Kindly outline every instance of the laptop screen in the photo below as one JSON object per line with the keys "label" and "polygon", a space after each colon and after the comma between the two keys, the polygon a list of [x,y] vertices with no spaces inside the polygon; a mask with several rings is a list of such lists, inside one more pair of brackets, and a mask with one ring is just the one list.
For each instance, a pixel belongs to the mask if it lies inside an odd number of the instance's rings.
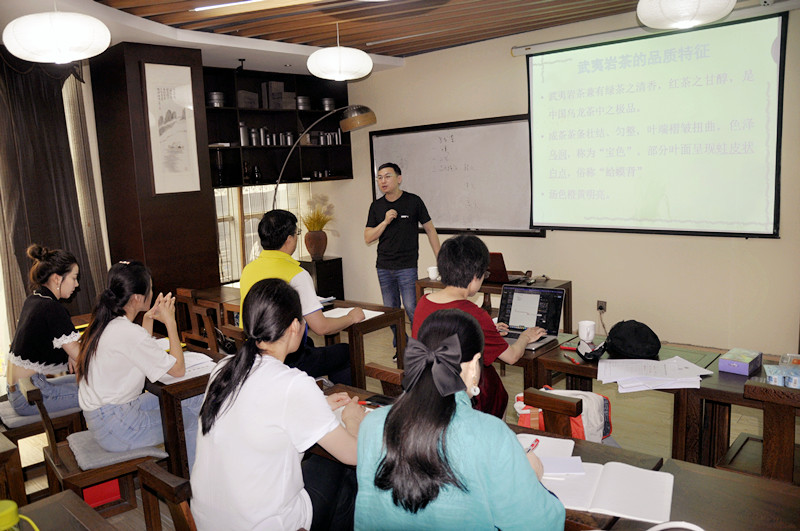
{"label": "laptop screen", "polygon": [[539,288],[530,286],[510,285],[504,285],[501,297],[498,320],[508,324],[510,329],[518,330],[538,326],[545,329],[548,335],[558,335],[564,296],[564,290],[556,288]]}

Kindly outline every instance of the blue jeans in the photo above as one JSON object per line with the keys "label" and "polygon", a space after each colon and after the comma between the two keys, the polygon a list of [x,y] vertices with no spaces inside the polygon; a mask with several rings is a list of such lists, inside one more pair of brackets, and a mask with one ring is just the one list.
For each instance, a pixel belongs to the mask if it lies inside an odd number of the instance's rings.
{"label": "blue jeans", "polygon": [[[418,272],[416,267],[397,270],[382,269],[378,268],[377,270],[384,306],[399,308],[401,307],[401,298],[407,314],[409,324],[413,326],[413,319],[416,306],[416,298],[415,283],[418,278]],[[396,345],[396,327],[392,326],[394,336],[393,345]]]}
{"label": "blue jeans", "polygon": [[[87,426],[100,446],[109,452],[117,452],[162,444],[164,441],[158,397],[150,393],[144,393],[127,404],[108,404],[92,411],[83,411]],[[191,469],[195,458],[196,442],[198,426],[198,416],[205,395],[199,395],[182,400],[182,411],[189,465]]]}
{"label": "blue jeans", "polygon": [[[50,413],[78,407],[78,389],[75,375],[71,374],[55,378],[48,379],[42,374],[34,374],[31,378],[32,383],[41,390],[45,408]],[[29,403],[19,389],[8,393],[8,398],[12,407],[18,415],[23,416],[38,414],[38,408],[33,404]]]}

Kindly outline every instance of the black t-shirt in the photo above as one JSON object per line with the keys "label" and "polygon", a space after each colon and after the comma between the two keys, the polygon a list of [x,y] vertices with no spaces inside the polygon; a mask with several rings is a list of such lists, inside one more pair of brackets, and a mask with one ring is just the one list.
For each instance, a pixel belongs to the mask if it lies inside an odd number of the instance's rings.
{"label": "black t-shirt", "polygon": [[18,322],[16,331],[11,345],[10,358],[16,365],[43,373],[55,373],[67,370],[68,356],[62,345],[76,341],[81,337],[74,327],[66,309],[46,287],[41,287],[25,300]]}
{"label": "black t-shirt", "polygon": [[398,199],[393,202],[388,201],[384,196],[373,202],[370,207],[366,226],[372,229],[384,221],[387,210],[393,209],[397,211],[398,215],[386,228],[379,239],[376,264],[377,268],[394,270],[412,268],[417,267],[419,241],[418,236],[418,226],[431,220],[429,213],[420,197],[412,193],[404,191]]}

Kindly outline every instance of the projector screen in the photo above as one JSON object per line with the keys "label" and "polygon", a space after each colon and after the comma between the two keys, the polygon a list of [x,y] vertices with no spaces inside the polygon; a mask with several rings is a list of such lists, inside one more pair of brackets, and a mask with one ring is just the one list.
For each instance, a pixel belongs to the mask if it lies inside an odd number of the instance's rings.
{"label": "projector screen", "polygon": [[535,228],[771,237],[778,237],[780,143],[785,17],[778,16],[684,32],[666,34],[528,56],[532,190],[531,226]]}

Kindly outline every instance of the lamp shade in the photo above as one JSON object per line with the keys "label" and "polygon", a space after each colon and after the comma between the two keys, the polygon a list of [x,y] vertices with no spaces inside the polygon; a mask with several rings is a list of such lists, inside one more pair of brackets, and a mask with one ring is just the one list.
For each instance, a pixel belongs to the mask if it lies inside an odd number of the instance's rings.
{"label": "lamp shade", "polygon": [[637,15],[640,21],[646,26],[657,29],[684,29],[716,21],[728,15],[734,8],[737,0],[639,0],[637,7]]}
{"label": "lamp shade", "polygon": [[44,63],[66,63],[92,57],[104,51],[109,46],[111,38],[109,29],[99,19],[79,13],[54,11],[27,15],[11,21],[5,28],[2,36],[4,45],[14,56],[28,61]]}
{"label": "lamp shade", "polygon": [[377,119],[375,114],[369,107],[362,105],[351,105],[343,110],[343,116],[340,122],[340,126],[343,132],[348,132],[370,125],[377,123]]}
{"label": "lamp shade", "polygon": [[366,52],[353,48],[337,46],[318,50],[311,54],[307,61],[307,67],[310,73],[319,78],[337,81],[345,81],[363,78],[371,72],[373,65],[372,60]]}

